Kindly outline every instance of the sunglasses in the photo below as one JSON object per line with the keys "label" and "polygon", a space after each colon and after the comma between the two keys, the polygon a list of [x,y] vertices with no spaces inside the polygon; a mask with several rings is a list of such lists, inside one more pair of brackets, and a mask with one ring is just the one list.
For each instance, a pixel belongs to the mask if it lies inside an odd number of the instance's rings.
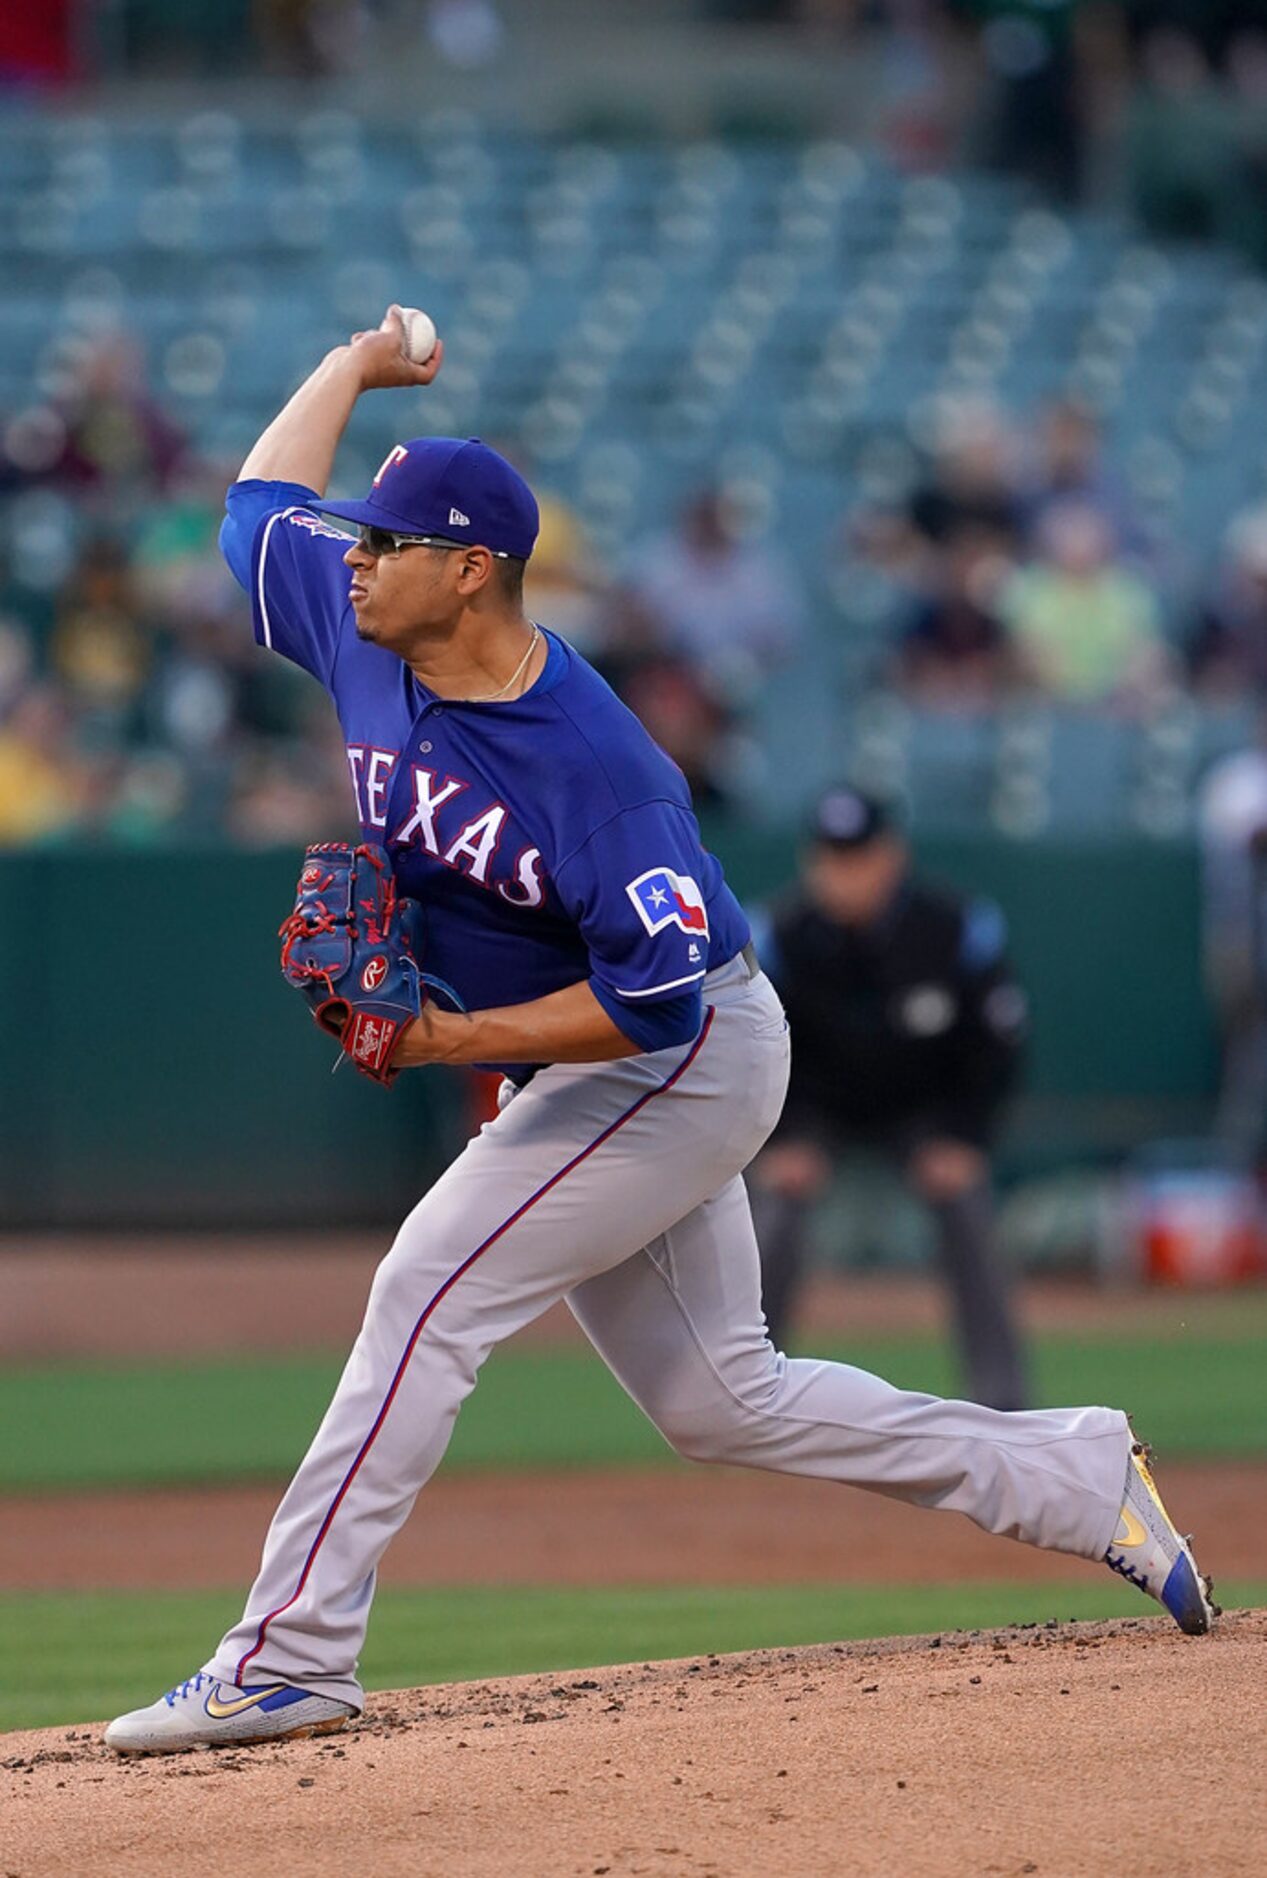
{"label": "sunglasses", "polygon": [[[385,556],[394,556],[410,547],[424,547],[444,551],[464,549],[472,545],[441,536],[401,534],[371,524],[359,524],[356,530],[356,539],[359,546],[376,559]],[[495,558],[510,558],[506,552],[489,550]]]}

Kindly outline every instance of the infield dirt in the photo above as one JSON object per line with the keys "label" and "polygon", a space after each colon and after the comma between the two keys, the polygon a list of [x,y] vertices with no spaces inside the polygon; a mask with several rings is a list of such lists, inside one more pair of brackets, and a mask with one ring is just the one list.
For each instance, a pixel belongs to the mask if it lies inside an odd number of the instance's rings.
{"label": "infield dirt", "polygon": [[965,1874],[1047,1874],[1049,1878],[1241,1878],[1267,1870],[1267,1711],[1260,1695],[1267,1656],[1267,1613],[1234,1614],[1210,1639],[1185,1640],[1162,1618],[766,1652],[375,1695],[360,1721],[338,1738],[119,1763],[89,1727],[0,1736],[0,1865],[15,1878],[64,1878],[69,1872],[196,1877],[242,1867],[386,1878],[634,1878],[765,1878],[772,1870],[797,1878],[964,1878]]}

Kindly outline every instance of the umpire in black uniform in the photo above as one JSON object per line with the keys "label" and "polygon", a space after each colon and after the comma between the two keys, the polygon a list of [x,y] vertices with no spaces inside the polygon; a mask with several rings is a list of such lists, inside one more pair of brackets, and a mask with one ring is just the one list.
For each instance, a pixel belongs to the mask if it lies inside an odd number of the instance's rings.
{"label": "umpire in black uniform", "polygon": [[781,1123],[750,1175],[762,1256],[765,1311],[773,1341],[780,1346],[802,1270],[811,1209],[830,1187],[837,1152],[851,1143],[875,1148],[897,1166],[909,1187],[931,1210],[971,1398],[991,1407],[1014,1410],[1026,1404],[1024,1364],[1009,1297],[1008,1275],[995,1249],[989,1152],[1001,1107],[1017,1076],[1026,1002],[1007,965],[1005,923],[997,907],[926,886],[911,875],[907,845],[878,802],[850,787],[827,791],[813,811],[800,882],[774,909],[762,958],[785,1003],[793,1038],[791,1085]]}

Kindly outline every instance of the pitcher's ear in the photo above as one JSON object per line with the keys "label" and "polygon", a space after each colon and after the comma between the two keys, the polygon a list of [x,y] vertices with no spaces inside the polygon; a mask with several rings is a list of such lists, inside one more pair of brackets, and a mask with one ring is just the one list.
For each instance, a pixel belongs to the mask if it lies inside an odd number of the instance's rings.
{"label": "pitcher's ear", "polygon": [[495,563],[490,551],[481,546],[472,545],[461,554],[458,579],[459,589],[462,593],[472,595],[484,589],[489,583]]}

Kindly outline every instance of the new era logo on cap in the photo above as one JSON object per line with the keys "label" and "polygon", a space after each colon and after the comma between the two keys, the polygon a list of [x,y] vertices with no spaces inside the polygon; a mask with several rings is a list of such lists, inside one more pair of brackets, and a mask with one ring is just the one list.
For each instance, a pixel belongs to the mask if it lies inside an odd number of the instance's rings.
{"label": "new era logo on cap", "polygon": [[470,527],[470,518],[459,509],[452,506],[449,511],[448,522],[450,526]]}

